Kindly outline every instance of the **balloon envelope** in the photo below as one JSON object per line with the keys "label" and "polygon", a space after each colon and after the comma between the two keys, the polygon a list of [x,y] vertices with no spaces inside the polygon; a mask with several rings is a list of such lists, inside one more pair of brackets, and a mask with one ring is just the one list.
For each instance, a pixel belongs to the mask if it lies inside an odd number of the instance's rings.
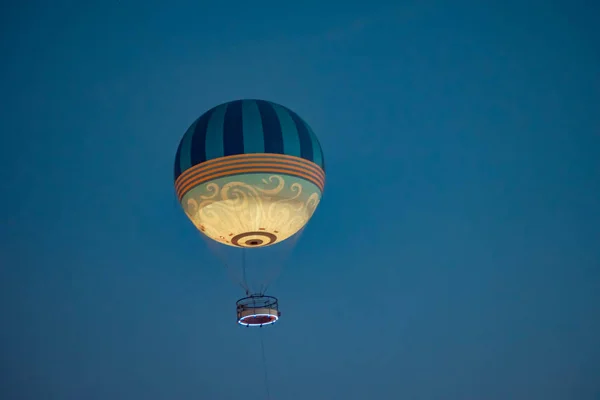
{"label": "balloon envelope", "polygon": [[325,167],[323,153],[318,140],[310,126],[295,113],[286,107],[263,100],[237,100],[214,107],[198,118],[189,128],[180,142],[175,159],[175,187],[179,201],[187,215],[197,228],[210,239],[230,246],[251,248],[268,246],[286,240],[303,228],[312,216],[320,201],[325,183]]}

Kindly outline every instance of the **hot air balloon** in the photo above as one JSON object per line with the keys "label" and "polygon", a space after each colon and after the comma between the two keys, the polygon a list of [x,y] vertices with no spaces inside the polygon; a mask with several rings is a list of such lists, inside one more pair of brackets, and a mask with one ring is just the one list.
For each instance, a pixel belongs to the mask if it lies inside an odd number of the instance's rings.
{"label": "hot air balloon", "polygon": [[[242,268],[245,268],[246,253],[291,243],[312,217],[322,197],[325,181],[325,166],[323,153],[319,141],[309,125],[293,111],[281,105],[266,100],[236,100],[213,107],[193,122],[181,140],[175,157],[174,174],[176,195],[185,213],[195,226],[217,249],[234,248],[242,252]],[[277,298],[265,295],[264,289],[252,291],[243,284],[247,295],[236,303],[238,324],[249,326],[261,326],[275,323],[281,315]]]}

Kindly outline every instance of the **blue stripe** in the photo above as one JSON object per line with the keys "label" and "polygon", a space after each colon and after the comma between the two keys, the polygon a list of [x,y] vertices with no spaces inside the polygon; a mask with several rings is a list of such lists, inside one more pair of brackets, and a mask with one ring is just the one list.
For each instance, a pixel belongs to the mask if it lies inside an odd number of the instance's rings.
{"label": "blue stripe", "polygon": [[304,121],[303,121],[310,135],[313,151],[313,162],[318,165],[322,167],[323,167],[324,163],[322,150],[319,142],[314,132],[310,126]]}
{"label": "blue stripe", "polygon": [[242,101],[240,100],[229,103],[224,119],[223,130],[223,147],[224,151],[222,155],[227,156],[239,154],[244,154],[244,136],[242,110]]}
{"label": "blue stripe", "polygon": [[319,142],[319,148],[321,155],[321,167],[325,173],[326,168],[325,163],[325,158],[324,153],[320,144]]}
{"label": "blue stripe", "polygon": [[283,137],[280,122],[274,109],[267,101],[257,100],[256,102],[260,111],[263,129],[265,153],[283,154]]}
{"label": "blue stripe", "polygon": [[304,122],[297,114],[290,110],[290,114],[295,124],[297,129],[300,142],[301,153],[301,157],[310,161],[313,161],[313,152],[312,141],[308,130]]}
{"label": "blue stripe", "polygon": [[181,139],[179,143],[176,153],[174,165],[174,180],[178,180],[177,179],[181,174],[180,159],[180,152],[182,144],[183,138]]}
{"label": "blue stripe", "polygon": [[198,145],[195,142],[196,133],[200,126],[206,123],[207,118],[203,115],[197,119],[188,129],[184,135],[181,142],[180,146],[180,156],[179,161],[180,171],[182,172],[194,165],[195,160],[192,155],[194,151],[194,147]]}
{"label": "blue stripe", "polygon": [[300,157],[301,153],[300,141],[297,129],[288,109],[275,103],[269,103],[275,111],[279,120],[282,132],[283,142],[283,153],[292,156]]}
{"label": "blue stripe", "polygon": [[205,139],[206,153],[206,157],[203,161],[221,157],[224,155],[224,134],[223,136],[224,120],[229,103],[228,103],[217,106],[214,110],[207,126],[207,131]]}
{"label": "blue stripe", "polygon": [[244,153],[248,154],[251,153],[264,153],[265,151],[262,122],[258,105],[253,101],[244,100],[242,104],[243,128],[243,143]]}

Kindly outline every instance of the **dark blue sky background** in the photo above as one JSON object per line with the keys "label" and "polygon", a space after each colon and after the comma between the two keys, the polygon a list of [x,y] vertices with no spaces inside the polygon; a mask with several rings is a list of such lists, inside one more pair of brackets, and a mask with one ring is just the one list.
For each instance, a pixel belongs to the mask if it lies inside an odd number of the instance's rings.
{"label": "dark blue sky background", "polygon": [[312,2],[84,1],[3,3],[0,15],[0,165],[0,398],[10,400],[263,399],[264,391],[258,332],[235,326],[233,302],[241,295],[177,204],[172,185],[173,158],[180,137],[195,118],[217,103],[243,97],[264,98],[289,106],[307,120],[319,136],[327,158],[328,178],[324,199],[271,292],[281,298],[284,319],[265,330],[272,399],[545,399],[600,399],[600,51],[596,1],[402,2]]}

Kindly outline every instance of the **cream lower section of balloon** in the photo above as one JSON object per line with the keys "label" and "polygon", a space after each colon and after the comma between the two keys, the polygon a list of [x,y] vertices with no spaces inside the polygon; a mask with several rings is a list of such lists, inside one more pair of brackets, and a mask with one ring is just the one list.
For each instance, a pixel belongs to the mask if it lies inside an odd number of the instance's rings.
{"label": "cream lower section of balloon", "polygon": [[[227,245],[239,247],[262,247],[283,241],[292,236],[305,226],[312,216],[320,200],[321,192],[317,186],[306,180],[292,176],[265,174],[247,174],[240,176],[221,178],[199,185],[186,193],[181,202],[186,213],[195,226],[209,238]],[[237,244],[232,243],[233,238],[237,240]]]}

